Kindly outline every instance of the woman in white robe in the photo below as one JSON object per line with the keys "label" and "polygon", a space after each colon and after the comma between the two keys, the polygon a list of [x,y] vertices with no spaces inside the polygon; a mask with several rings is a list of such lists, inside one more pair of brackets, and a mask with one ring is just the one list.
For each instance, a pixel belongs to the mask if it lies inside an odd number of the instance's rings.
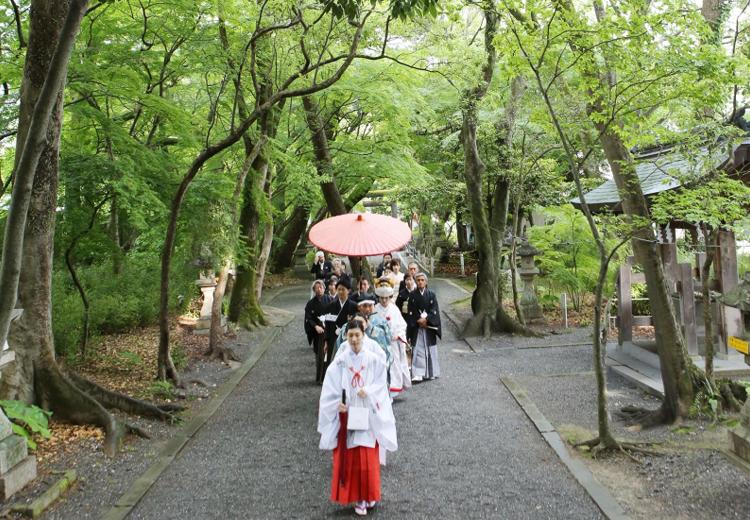
{"label": "woman in white robe", "polygon": [[392,398],[400,395],[403,391],[411,386],[411,379],[406,350],[407,340],[406,330],[407,324],[399,310],[392,300],[394,289],[388,285],[382,285],[375,290],[380,301],[374,310],[389,324],[391,331],[391,351],[393,359],[390,368],[390,386],[389,391]]}
{"label": "woman in white robe", "polygon": [[[379,447],[392,452],[398,448],[395,422],[386,385],[385,366],[374,354],[363,347],[364,327],[360,322],[351,322],[347,335],[348,350],[336,356],[326,372],[319,402],[318,431],[321,435],[319,448],[325,450],[333,450],[333,471],[331,489],[331,500],[342,505],[355,504],[355,513],[362,516],[381,499],[380,480]],[[369,416],[366,429],[341,431],[343,421],[347,421],[349,407],[366,408]],[[346,396],[346,405],[342,401],[342,393]]]}

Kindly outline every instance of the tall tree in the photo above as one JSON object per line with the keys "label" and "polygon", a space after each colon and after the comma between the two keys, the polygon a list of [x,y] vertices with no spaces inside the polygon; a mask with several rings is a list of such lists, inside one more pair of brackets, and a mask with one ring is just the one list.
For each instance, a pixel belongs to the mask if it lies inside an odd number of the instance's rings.
{"label": "tall tree", "polygon": [[[166,419],[170,417],[167,409],[153,406],[104,389],[71,373],[65,373],[56,361],[51,319],[51,283],[55,217],[57,208],[58,154],[62,121],[63,83],[78,27],[86,11],[87,2],[83,0],[64,2],[37,0],[32,2],[28,48],[23,79],[17,148],[18,164],[8,227],[13,238],[4,240],[3,263],[20,256],[20,274],[17,282],[3,280],[2,294],[18,291],[18,301],[25,312],[10,334],[16,347],[17,361],[12,372],[3,381],[3,394],[7,397],[38,403],[50,410],[60,419],[78,423],[92,423],[103,427],[107,434],[105,449],[109,454],[114,454],[124,431],[137,429],[124,425],[107,412],[106,407],[147,414]],[[22,227],[20,237],[16,227],[19,221]]]}

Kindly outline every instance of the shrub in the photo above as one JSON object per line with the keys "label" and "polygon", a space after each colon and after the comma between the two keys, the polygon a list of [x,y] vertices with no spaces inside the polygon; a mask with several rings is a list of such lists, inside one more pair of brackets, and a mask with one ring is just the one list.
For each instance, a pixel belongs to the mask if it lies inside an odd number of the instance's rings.
{"label": "shrub", "polygon": [[[158,258],[154,257],[147,262],[142,258],[124,263],[120,274],[114,275],[110,264],[85,266],[78,268],[78,274],[90,302],[90,336],[114,333],[153,324],[158,320],[160,292]],[[79,295],[72,283],[67,270],[55,271],[53,278],[53,299],[52,314],[56,351],[61,355],[74,355],[78,350],[82,334],[83,306]],[[178,295],[196,292],[191,271],[185,270],[174,274],[171,293],[173,309],[178,307]]]}

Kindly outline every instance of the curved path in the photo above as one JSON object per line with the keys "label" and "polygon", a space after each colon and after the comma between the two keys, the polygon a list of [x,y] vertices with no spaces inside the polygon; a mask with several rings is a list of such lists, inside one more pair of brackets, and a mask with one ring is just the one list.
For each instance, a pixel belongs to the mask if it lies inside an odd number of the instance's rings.
{"label": "curved path", "polygon": [[[603,518],[596,506],[555,455],[499,380],[500,368],[490,359],[470,354],[465,343],[457,340],[445,318],[445,337],[440,346],[442,378],[416,386],[394,405],[401,449],[390,456],[382,475],[384,502],[370,516],[384,518],[495,518],[499,519],[532,518]],[[302,311],[309,290],[306,285],[283,291],[272,303],[300,317],[284,328],[277,340],[203,428],[193,438],[133,510],[129,518],[177,519],[240,518],[256,519],[323,518],[352,517],[351,509],[329,504],[330,453],[317,450],[316,417],[319,388],[314,382],[314,358],[302,331]],[[463,296],[454,286],[436,280],[431,285],[444,305]]]}

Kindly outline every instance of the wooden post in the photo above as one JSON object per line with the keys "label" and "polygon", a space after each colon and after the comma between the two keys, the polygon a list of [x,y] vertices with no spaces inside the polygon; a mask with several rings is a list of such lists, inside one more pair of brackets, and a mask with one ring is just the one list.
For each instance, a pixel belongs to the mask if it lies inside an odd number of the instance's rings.
{"label": "wooden post", "polygon": [[464,254],[462,251],[460,254],[459,260],[460,258],[460,269],[461,277],[465,277],[465,265]]}
{"label": "wooden post", "polygon": [[691,263],[683,263],[679,265],[679,280],[681,318],[683,329],[683,334],[685,338],[689,355],[698,355],[698,347],[696,326],[695,303],[694,288]]}
{"label": "wooden post", "polygon": [[[567,300],[567,293],[563,292],[560,296],[561,309],[563,322],[563,328],[566,329],[568,328],[568,323]],[[609,321],[607,321],[607,327],[609,327]]]}
{"label": "wooden post", "polygon": [[720,230],[718,233],[718,247],[716,253],[715,265],[719,280],[719,290],[723,295],[737,287],[739,280],[736,250],[736,243],[733,231],[727,230]]}
{"label": "wooden post", "polygon": [[632,305],[631,268],[631,263],[626,263],[619,268],[619,277],[617,286],[618,308],[617,318],[618,332],[618,341],[619,345],[632,341],[632,326],[633,322]]}
{"label": "wooden post", "polygon": [[[739,282],[735,235],[731,230],[718,230],[715,264],[719,288],[720,293],[725,294],[738,286]],[[733,325],[737,320],[738,313],[734,309],[717,302],[717,328],[719,339],[716,351],[718,357],[725,358],[729,355],[729,349],[727,344],[729,329],[734,329]]]}

